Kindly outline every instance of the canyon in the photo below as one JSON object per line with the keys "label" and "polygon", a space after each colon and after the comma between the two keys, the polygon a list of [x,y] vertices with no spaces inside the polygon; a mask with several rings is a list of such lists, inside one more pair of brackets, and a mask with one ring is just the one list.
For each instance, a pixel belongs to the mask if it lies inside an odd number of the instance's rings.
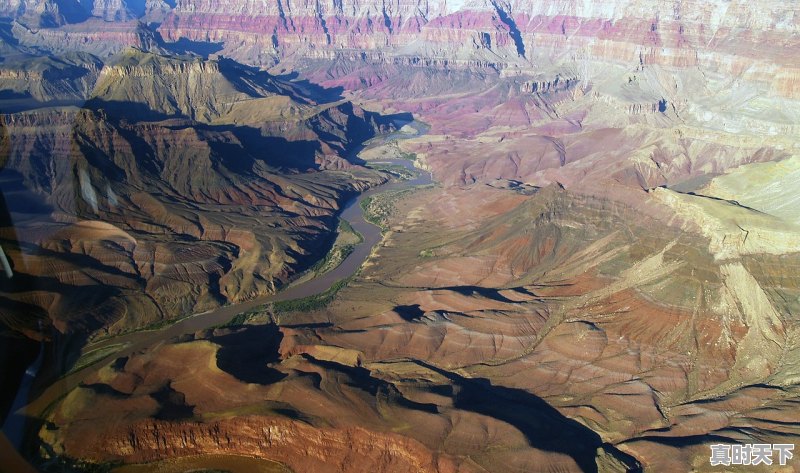
{"label": "canyon", "polygon": [[[800,220],[796,209],[800,119],[800,7],[791,2],[604,0],[595,2],[523,0],[236,1],[11,0],[0,6],[0,185],[8,214],[0,226],[0,242],[15,275],[1,285],[0,326],[6,344],[31,363],[43,341],[47,360],[35,383],[28,411],[27,458],[43,471],[150,470],[179,459],[210,468],[222,454],[249,459],[240,468],[303,472],[662,471],[711,471],[709,445],[717,443],[797,443],[800,370]],[[293,301],[268,300],[224,323],[158,339],[159,331],[184,318],[274,295],[314,272],[342,239],[341,210],[358,193],[409,177],[387,161],[410,158],[419,172],[431,173],[434,185],[386,187],[362,203],[365,218],[380,225],[382,236],[360,268],[329,290]],[[64,374],[81,378],[46,409],[34,409],[36,398]],[[124,335],[149,330],[159,342],[126,352]],[[4,355],[9,380],[27,366]],[[791,462],[780,470],[754,466],[753,471],[798,471]],[[405,133],[413,119],[425,133]],[[3,390],[4,412],[15,393]]]}

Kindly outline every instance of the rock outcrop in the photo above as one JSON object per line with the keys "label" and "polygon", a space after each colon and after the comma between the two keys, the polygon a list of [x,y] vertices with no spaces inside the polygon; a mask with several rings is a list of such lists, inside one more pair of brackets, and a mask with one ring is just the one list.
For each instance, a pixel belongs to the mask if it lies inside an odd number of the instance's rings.
{"label": "rock outcrop", "polygon": [[[532,0],[344,0],[336,2],[182,0],[98,1],[74,15],[64,1],[13,2],[2,8],[1,47],[3,190],[18,221],[17,235],[5,227],[0,237],[22,285],[4,287],[3,325],[34,338],[38,322],[61,333],[111,335],[276,291],[325,252],[344,198],[387,179],[351,158],[364,138],[395,128],[372,109],[423,121],[425,134],[386,146],[432,173],[437,186],[386,197],[383,238],[360,271],[323,301],[262,306],[223,329],[190,331],[156,345],[128,349],[100,342],[99,353],[128,352],[70,377],[79,380],[45,415],[39,437],[54,454],[97,461],[149,462],[223,452],[273,459],[298,471],[548,471],[708,470],[709,443],[796,443],[800,435],[800,381],[797,178],[800,135],[800,6],[786,1]],[[379,147],[360,157],[382,157]]]}
{"label": "rock outcrop", "polygon": [[[327,247],[334,217],[346,197],[385,180],[384,176],[348,162],[351,148],[378,131],[392,129],[388,122],[347,102],[318,103],[295,85],[229,62],[178,60],[133,50],[117,62],[93,73],[96,83],[90,98],[80,107],[40,108],[3,115],[3,124],[11,137],[4,158],[6,176],[17,181],[6,193],[23,197],[12,204],[12,212],[38,214],[39,224],[18,224],[19,243],[3,246],[20,278],[29,277],[32,287],[15,289],[7,297],[50,314],[60,332],[117,332],[275,291]],[[37,325],[34,319],[21,323],[11,306],[3,315],[7,324],[21,328]],[[55,282],[47,289],[37,288],[35,281],[48,276]],[[41,84],[30,92],[48,94],[47,84]],[[7,83],[21,83],[24,79],[6,74]]]}

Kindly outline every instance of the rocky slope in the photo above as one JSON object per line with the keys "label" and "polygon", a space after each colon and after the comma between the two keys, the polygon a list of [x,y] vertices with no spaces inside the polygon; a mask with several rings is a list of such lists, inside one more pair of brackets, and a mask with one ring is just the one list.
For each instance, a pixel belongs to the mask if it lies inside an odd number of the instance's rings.
{"label": "rocky slope", "polygon": [[23,24],[35,27],[53,27],[62,25],[66,22],[60,6],[58,2],[47,0],[13,0],[4,3],[0,8],[0,16],[8,18],[13,18]]}
{"label": "rocky slope", "polygon": [[[231,14],[220,4],[211,0],[186,0],[178,3],[160,29],[165,38],[172,40],[183,38],[224,43],[226,51],[244,59],[259,60],[265,49],[277,56],[297,54],[330,58],[353,51],[384,51],[385,57],[414,56],[423,59],[441,58],[454,64],[469,62],[478,65],[482,61],[512,70],[527,69],[566,55],[586,61],[593,60],[686,67],[701,67],[724,73],[745,73],[746,77],[763,83],[774,93],[796,98],[798,66],[793,50],[797,47],[797,6],[778,1],[757,7],[749,2],[720,2],[712,4],[684,1],[673,4],[651,1],[593,2],[589,4],[569,1],[555,2],[532,1],[500,2],[472,1],[450,6],[447,2],[383,2],[368,5],[357,1],[331,5],[297,4],[290,2],[244,4],[241,11]],[[747,34],[739,34],[741,25],[747,25]]]}
{"label": "rocky slope", "polygon": [[[745,242],[739,227],[715,228],[710,225],[675,227],[672,212],[659,209],[661,196],[642,196],[637,207],[576,195],[552,185],[529,197],[483,186],[424,192],[398,203],[398,215],[368,270],[343,292],[338,302],[323,313],[280,318],[310,325],[292,336],[298,350],[322,356],[324,346],[356,351],[359,362],[382,377],[400,383],[405,394],[416,400],[429,399],[421,382],[432,367],[473,379],[489,379],[492,384],[536,395],[599,434],[602,440],[635,457],[648,471],[707,469],[709,442],[796,442],[800,429],[791,413],[798,400],[796,381],[798,363],[796,314],[798,282],[793,276],[798,246],[776,248],[773,243],[790,244],[798,234],[796,229],[776,239],[761,229],[771,225],[786,228],[779,220],[757,223],[764,215],[713,199],[682,215],[712,215],[737,221],[749,234]],[[531,435],[528,443],[513,455],[483,453],[480,464],[489,471],[524,470],[525,448],[539,448]],[[493,412],[480,425],[489,430],[507,422],[528,433],[517,421],[522,416]],[[314,327],[318,320],[334,321],[332,327]],[[765,413],[785,410],[776,418]]]}
{"label": "rocky slope", "polygon": [[[370,263],[328,308],[313,312],[285,312],[266,306],[260,318],[276,320],[283,326],[257,324],[199,334],[110,365],[94,375],[48,418],[54,425],[42,435],[67,454],[99,460],[154,461],[180,455],[225,451],[277,460],[299,471],[325,470],[318,459],[343,471],[356,471],[366,464],[379,471],[404,471],[411,460],[419,471],[630,471],[640,466],[650,471],[695,469],[708,472],[708,444],[716,442],[793,442],[800,434],[794,413],[798,400],[797,306],[797,250],[787,255],[714,256],[706,238],[695,231],[671,226],[668,211],[649,217],[633,207],[578,195],[553,185],[530,195],[484,186],[425,190],[396,202],[398,213],[389,222],[390,229]],[[380,464],[369,458],[360,436],[369,434],[384,453]],[[341,461],[340,430],[347,430],[352,461]],[[299,434],[315,447],[297,455]],[[112,440],[97,434],[97,425],[108,425]],[[181,394],[167,398],[159,394],[165,387]],[[438,452],[438,464],[428,464],[429,452]],[[316,436],[325,434],[329,441],[317,447]],[[661,198],[642,196],[648,207]],[[742,246],[728,237],[726,246]]]}
{"label": "rocky slope", "polygon": [[[119,360],[113,369],[104,369],[84,388],[77,389],[52,417],[53,427],[48,437],[59,452],[99,460],[118,458],[128,462],[149,462],[177,455],[220,452],[269,458],[286,464],[294,471],[391,471],[461,472],[482,471],[488,458],[520,469],[536,465],[565,470],[591,469],[599,462],[619,467],[632,461],[611,446],[602,446],[598,438],[532,396],[457,377],[451,379],[433,369],[417,367],[419,379],[398,380],[382,370],[362,367],[340,349],[309,346],[305,331],[264,326],[253,330],[220,330],[202,335],[199,339],[164,347],[152,356]],[[509,426],[491,419],[493,415],[509,417],[506,408],[527,412]],[[244,351],[259,357],[262,366],[243,366],[236,360]],[[488,452],[494,445],[514,446],[514,454]],[[93,404],[96,412],[115,412],[109,417],[98,417],[85,408]],[[183,362],[203,359],[186,371]],[[106,437],[96,435],[98,423],[104,426]],[[223,397],[214,394],[222,388],[233,395]],[[491,398],[504,399],[502,404],[485,403]],[[534,448],[523,447],[528,440],[536,443]],[[550,429],[549,440],[541,429]]]}
{"label": "rocky slope", "polygon": [[9,50],[0,66],[0,84],[2,88],[4,111],[6,113],[47,104],[60,104],[68,102],[80,103],[90,95],[103,63],[89,54],[72,53],[61,56],[38,56],[29,51]]}
{"label": "rocky slope", "polygon": [[[174,59],[133,50],[98,72],[91,98],[81,107],[46,108],[3,115],[3,124],[11,139],[4,161],[4,191],[15,216],[19,244],[3,245],[20,280],[31,279],[6,294],[7,299],[50,317],[60,332],[118,332],[273,291],[325,249],[334,217],[345,197],[384,180],[385,176],[356,167],[347,160],[352,146],[386,126],[381,118],[344,102],[318,104],[297,86],[233,64]],[[35,327],[35,319],[22,323],[11,306],[4,311],[4,323],[25,330]],[[53,280],[47,289],[36,286],[37,277]]]}
{"label": "rocky slope", "polygon": [[[347,159],[355,144],[386,125],[373,111],[412,113],[431,127],[425,135],[392,146],[432,173],[439,186],[392,199],[384,239],[361,271],[329,306],[306,312],[265,306],[246,326],[191,334],[97,368],[44,418],[40,438],[58,454],[98,461],[151,462],[173,457],[227,452],[276,460],[298,471],[628,471],[706,471],[710,442],[795,443],[800,435],[797,411],[800,228],[795,211],[800,87],[798,6],[792,2],[696,1],[401,1],[310,3],[280,0],[231,4],[207,0],[180,0],[173,6],[163,3],[94,2],[82,17],[65,15],[65,3],[30,2],[1,12],[16,21],[0,29],[17,58],[0,63],[0,83],[8,100],[80,100],[79,106],[51,110],[29,104],[1,117],[10,142],[3,188],[15,206],[23,246],[6,250],[27,281],[47,281],[43,290],[8,290],[4,323],[36,336],[23,311],[54,320],[57,329],[118,331],[272,291],[322,250],[343,197],[384,179]],[[323,85],[331,96],[321,100],[313,84]],[[29,58],[44,50],[51,56],[36,63]],[[168,58],[170,49],[196,54]]]}

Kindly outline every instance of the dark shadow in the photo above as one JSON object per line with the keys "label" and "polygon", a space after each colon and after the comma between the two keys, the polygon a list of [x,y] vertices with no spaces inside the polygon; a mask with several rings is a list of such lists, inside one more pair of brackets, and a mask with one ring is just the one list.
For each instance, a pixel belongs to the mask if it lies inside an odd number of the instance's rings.
{"label": "dark shadow", "polygon": [[298,72],[291,72],[291,73],[273,76],[277,79],[289,83],[308,97],[319,103],[333,102],[343,99],[344,88],[340,86],[327,88],[304,79],[300,79]]}
{"label": "dark shadow", "polygon": [[293,85],[274,80],[276,78],[267,72],[252,66],[245,65],[228,58],[220,57],[217,61],[220,73],[229,81],[236,86],[238,90],[254,96],[262,95],[254,87],[261,88],[273,93],[287,95],[291,95],[293,100],[302,104],[311,104],[308,98],[291,90]]}
{"label": "dark shadow", "polygon": [[515,303],[513,301],[500,294],[500,290],[498,289],[475,286],[470,286],[467,285],[463,286],[440,287],[432,288],[428,288],[428,290],[449,290],[465,296],[472,296],[477,295],[486,298],[508,303]]}
{"label": "dark shadow", "polygon": [[[34,100],[28,91],[21,93],[10,90],[0,90],[0,100]],[[2,103],[0,103],[0,111],[8,113]]]}
{"label": "dark shadow", "polygon": [[424,314],[424,311],[422,311],[419,304],[415,304],[411,305],[405,305],[395,306],[393,310],[404,320],[408,322],[415,322],[422,318]]}
{"label": "dark shadow", "polygon": [[306,420],[307,422],[308,417],[304,415],[299,411],[290,407],[285,408],[281,407],[282,408],[278,408],[272,409],[275,413],[293,420]]}
{"label": "dark shadow", "polygon": [[730,428],[731,436],[720,435],[716,433],[712,434],[677,437],[672,437],[652,435],[647,435],[633,438],[627,441],[645,441],[669,446],[678,449],[683,449],[694,446],[701,445],[708,443],[717,443],[736,444],[741,443],[742,435],[750,437],[751,435],[736,428]]}
{"label": "dark shadow", "polygon": [[150,121],[161,121],[173,118],[189,118],[177,113],[170,115],[152,109],[145,104],[127,101],[108,101],[98,98],[93,98],[85,102],[82,108],[97,112],[102,111],[110,118],[119,120],[124,119],[129,122]]}
{"label": "dark shadow", "polygon": [[[161,34],[159,29],[163,23],[158,22],[151,22],[144,26],[150,33],[158,46],[169,52],[173,53],[179,56],[189,56],[193,55],[198,56],[204,59],[208,59],[210,55],[221,51],[225,46],[221,43],[199,41],[193,41],[183,37],[176,41],[166,41]],[[171,2],[164,2],[169,4]]]}
{"label": "dark shadow", "polygon": [[406,408],[434,414],[438,413],[438,407],[434,404],[422,403],[416,402],[406,398],[394,385],[378,378],[372,377],[369,370],[360,366],[354,367],[344,365],[331,361],[319,360],[308,354],[303,354],[302,357],[311,363],[324,368],[329,371],[343,375],[344,379],[339,381],[346,385],[363,390],[373,396],[380,396],[387,399],[394,404]]}
{"label": "dark shadow", "polygon": [[94,383],[92,384],[82,384],[81,387],[88,389],[97,394],[114,398],[115,399],[124,399],[129,397],[129,395],[119,391],[115,389],[111,386],[107,384],[101,383]]}
{"label": "dark shadow", "polygon": [[334,326],[334,324],[327,322],[321,322],[317,323],[295,324],[283,324],[279,326],[292,329],[302,329],[300,328],[315,329],[330,328]]}
{"label": "dark shadow", "polygon": [[[2,426],[17,394],[17,390],[27,368],[37,357],[40,351],[40,343],[29,338],[14,334],[0,322],[0,370],[0,382],[5,388],[0,390],[0,426]],[[7,308],[8,299],[0,298],[0,305]],[[23,309],[18,307],[16,311],[21,314]],[[43,313],[37,317],[47,317]],[[34,310],[40,308],[29,307]]]}
{"label": "dark shadow", "polygon": [[276,325],[270,324],[259,326],[249,326],[231,333],[213,337],[209,340],[221,346],[217,353],[217,366],[224,371],[245,382],[266,385],[276,383],[287,376],[283,373],[270,367],[269,365],[280,361],[279,347],[283,336],[279,329]]}
{"label": "dark shadow", "polygon": [[[261,130],[250,126],[225,125],[217,126],[202,124],[187,119],[159,124],[166,132],[190,128],[197,131],[222,165],[233,173],[245,176],[256,177],[253,173],[256,161],[260,161],[272,168],[302,172],[320,169],[315,159],[322,151],[321,140],[334,147],[343,140],[339,137],[317,129],[321,141],[303,140],[290,141],[283,137],[263,135]],[[116,131],[129,142],[142,168],[157,177],[160,173],[160,159],[150,145],[138,135],[136,126],[122,126],[122,122],[134,123],[140,121],[157,122],[175,118],[188,118],[176,115],[170,116],[150,109],[147,105],[128,102],[111,102],[94,99],[86,103],[85,108],[111,119]],[[94,167],[101,170],[106,180],[121,182],[126,174],[104,152],[81,140],[76,140],[82,156]],[[220,132],[233,134],[240,143],[216,139]],[[363,128],[353,139],[358,140],[368,132]]]}
{"label": "dark shadow", "polygon": [[521,34],[513,18],[494,1],[491,1],[499,18],[509,29],[509,34],[513,41],[518,55],[522,57],[526,56],[524,43],[522,39]]}
{"label": "dark shadow", "polygon": [[85,21],[91,16],[90,14],[92,7],[91,3],[88,1],[74,0],[62,0],[57,2],[59,14],[62,14],[67,23],[79,23]]}
{"label": "dark shadow", "polygon": [[[21,273],[14,276],[14,287],[1,289],[4,293],[25,292],[33,290],[50,292],[59,300],[65,301],[61,307],[61,313],[71,325],[72,330],[65,334],[51,327],[50,319],[43,309],[0,296],[0,330],[21,331],[21,329],[41,321],[40,327],[48,327],[48,331],[40,328],[42,337],[46,340],[44,347],[44,361],[33,382],[30,399],[34,399],[55,380],[71,369],[81,356],[80,350],[86,343],[87,335],[100,329],[107,324],[114,309],[113,302],[123,295],[119,288],[108,286],[74,286],[63,283],[52,277],[37,277]],[[15,363],[23,363],[23,359],[15,359]],[[84,311],[87,307],[93,309],[88,312]]]}
{"label": "dark shadow", "polygon": [[441,375],[451,381],[452,385],[434,386],[432,391],[453,397],[454,407],[492,417],[513,426],[525,435],[531,446],[540,450],[560,453],[570,456],[584,472],[597,472],[596,456],[598,448],[603,448],[610,454],[625,464],[628,470],[634,472],[641,471],[641,466],[634,458],[603,442],[598,434],[576,421],[566,417],[542,399],[524,390],[493,385],[490,380],[482,378],[466,378],[421,361],[416,363]]}
{"label": "dark shadow", "polygon": [[194,54],[206,59],[212,54],[215,54],[222,50],[224,46],[223,43],[219,43],[195,41],[190,40],[186,38],[181,38],[177,41],[173,42],[168,42],[161,40],[160,33],[155,33],[160,46],[169,51],[178,54]]}
{"label": "dark shadow", "polygon": [[[55,57],[51,59],[53,63],[53,67],[49,67],[42,71],[42,79],[55,83],[59,81],[82,79],[90,74],[89,68],[92,64],[96,67],[101,67],[100,61],[91,61],[84,64],[78,65],[69,62],[65,59]],[[79,56],[78,57],[72,56],[72,61],[85,59]]]}
{"label": "dark shadow", "polygon": [[219,157],[222,164],[228,169],[238,174],[252,175],[255,161],[261,161],[271,167],[278,169],[302,171],[319,170],[319,165],[315,160],[317,154],[321,152],[321,144],[316,141],[304,140],[290,141],[282,137],[265,136],[256,128],[245,126],[226,125],[224,126],[208,127],[194,126],[195,129],[206,129],[212,131],[221,131],[230,132],[240,141],[241,145],[216,141],[207,142],[211,148]]}
{"label": "dark shadow", "polygon": [[[748,384],[738,387],[736,392],[741,392],[749,388],[765,389],[774,391],[773,395],[778,396],[788,392],[784,387],[772,385],[765,383],[754,383],[752,384]],[[681,404],[682,406],[693,405],[698,405],[713,404],[723,402],[728,399],[730,399],[730,395],[722,395],[703,399],[692,400]]]}
{"label": "dark shadow", "polygon": [[300,421],[310,425],[315,425],[315,419],[311,416],[295,409],[292,405],[286,402],[280,401],[264,400],[259,403],[261,407],[268,409],[272,413],[294,420]]}
{"label": "dark shadow", "polygon": [[[695,192],[691,191],[689,192],[685,192],[685,194],[717,201],[726,203],[754,212],[761,214],[767,214],[759,210],[742,204],[735,200],[729,199],[725,199],[713,196],[703,194],[699,194]],[[676,192],[683,193],[674,189],[671,189]]]}
{"label": "dark shadow", "polygon": [[408,112],[397,112],[399,113],[381,115],[384,119],[394,124],[397,128],[401,128],[403,125],[411,123],[415,120],[413,114]]}
{"label": "dark shadow", "polygon": [[146,9],[146,0],[126,0],[125,4],[131,13],[138,18],[144,16]]}
{"label": "dark shadow", "polygon": [[[78,267],[95,269],[107,274],[131,280],[132,281],[137,281],[136,277],[114,266],[107,265],[88,255],[79,253],[61,252],[51,250],[29,242],[19,242],[18,245],[26,254],[34,254],[65,262]],[[74,287],[63,283],[53,278],[52,284],[45,287],[39,286],[40,289],[56,290],[61,287]],[[18,277],[26,277],[29,275],[22,273],[18,273]],[[38,276],[37,280],[44,277]]]}
{"label": "dark shadow", "polygon": [[127,363],[130,357],[126,356],[124,357],[120,357],[115,359],[109,366],[112,370],[116,372],[120,372],[124,370],[124,368]]}
{"label": "dark shadow", "polygon": [[12,20],[7,18],[2,18],[0,21],[0,41],[4,42],[9,45],[14,46],[18,46],[19,42],[14,36],[12,32]]}
{"label": "dark shadow", "polygon": [[194,406],[186,404],[185,396],[182,392],[176,391],[169,383],[160,390],[149,395],[159,403],[159,409],[153,417],[157,419],[171,421],[188,419],[194,416]]}
{"label": "dark shadow", "polygon": [[[347,160],[355,164],[363,165],[367,162],[357,157],[358,154],[372,144],[376,140],[380,140],[380,144],[387,143],[399,137],[398,130],[403,126],[414,121],[413,115],[409,113],[401,113],[381,115],[367,111],[365,115],[368,121],[374,123],[374,127],[368,135],[362,136],[361,141],[350,140],[352,144],[347,147]],[[364,144],[369,140],[371,144]]]}
{"label": "dark shadow", "polygon": [[[43,197],[27,188],[24,183],[24,177],[17,171],[9,169],[0,170],[0,191],[5,198],[5,206],[10,214],[48,215],[53,211],[53,207],[45,201]],[[13,225],[9,220],[8,222],[0,223],[0,227],[8,228]],[[45,184],[46,175],[43,174],[39,184]],[[35,161],[31,159],[32,164]]]}
{"label": "dark shadow", "polygon": [[0,113],[15,113],[35,110],[43,108],[55,107],[82,106],[84,101],[76,99],[69,99],[46,101],[45,102],[37,100],[33,97],[22,94],[18,94],[14,97],[0,98]]}
{"label": "dark shadow", "polygon": [[[159,149],[140,136],[137,122],[146,122],[145,127],[162,127],[163,134],[187,127],[194,127],[211,148],[213,159],[232,172],[224,174],[223,178],[256,179],[255,171],[269,167],[290,172],[318,169],[314,159],[321,149],[318,141],[289,141],[282,137],[263,136],[262,131],[252,127],[219,127],[197,124],[181,116],[179,120],[163,121],[175,117],[151,109],[145,104],[95,99],[90,101],[37,102],[27,95],[8,92],[0,98],[0,108],[3,112],[57,105],[83,105],[73,126],[70,146],[57,158],[69,161],[67,177],[78,183],[77,168],[88,162],[88,170],[112,185],[124,203],[131,175],[125,165],[138,166],[142,172],[142,191],[149,192],[159,201],[169,201],[168,190],[151,191],[165,182],[161,174]],[[77,287],[52,277],[35,277],[25,273],[22,259],[18,259],[13,283],[0,283],[7,293],[0,303],[11,316],[0,321],[2,352],[13,369],[3,372],[0,381],[12,391],[40,344],[23,339],[19,330],[19,340],[4,336],[19,328],[15,324],[21,320],[29,332],[36,331],[35,318],[47,321],[38,331],[46,339],[44,361],[31,392],[31,400],[56,379],[70,370],[79,356],[87,336],[111,321],[116,303],[129,293],[129,289],[100,284]],[[214,337],[213,341],[221,346],[217,354],[217,363],[220,368],[246,382],[271,384],[286,376],[269,365],[279,361],[278,352],[281,336],[276,326],[250,328]],[[355,114],[351,104],[341,104],[336,107],[350,116],[346,124],[330,118],[338,111],[324,112],[308,127],[320,129],[321,140],[330,140],[332,148],[348,151],[357,149],[357,142],[414,120],[410,114],[383,116],[376,113]],[[317,100],[321,103],[342,99],[342,88],[327,89],[303,80],[280,83],[266,73],[223,59],[222,70],[231,75],[236,86],[247,90],[264,89],[298,96],[299,101]],[[17,212],[27,214],[50,214],[53,210],[47,200],[27,199],[34,194],[53,196],[58,189],[49,188],[54,181],[47,182],[49,171],[36,163],[22,171],[32,170],[29,183],[21,185],[25,178],[15,170],[7,170],[0,178],[0,189],[12,199],[9,203]],[[113,266],[86,255],[57,251],[58,245],[30,245],[23,251],[113,275],[136,279]],[[65,318],[70,330],[64,334],[50,327],[47,315],[42,309],[13,301],[12,297],[25,291],[52,292],[60,305],[53,309]],[[181,395],[168,386],[153,395],[161,407],[159,417],[170,419],[191,417],[193,410]],[[131,145],[130,156],[124,147],[111,146],[80,133],[84,129],[77,120],[93,119]],[[75,210],[66,201],[68,210],[80,219],[98,215],[82,208],[78,185],[73,185]],[[367,382],[375,392],[382,391],[377,380],[370,381],[364,372],[354,372],[352,382]],[[36,149],[29,156],[45,164],[50,156]],[[0,158],[9,156],[3,145],[6,140],[0,135]],[[212,292],[217,292],[218,280],[209,281]],[[226,140],[242,142],[241,146],[227,145]],[[33,444],[38,427],[30,428]],[[233,136],[215,137],[219,132],[230,132]],[[7,31],[4,25],[0,30],[0,42]],[[343,192],[340,197],[344,201],[352,195]],[[335,219],[331,217],[324,225],[332,225]],[[13,228],[13,221],[0,226]],[[3,398],[3,408],[12,401]],[[85,73],[71,69],[67,74]],[[65,201],[70,199],[66,188]]]}

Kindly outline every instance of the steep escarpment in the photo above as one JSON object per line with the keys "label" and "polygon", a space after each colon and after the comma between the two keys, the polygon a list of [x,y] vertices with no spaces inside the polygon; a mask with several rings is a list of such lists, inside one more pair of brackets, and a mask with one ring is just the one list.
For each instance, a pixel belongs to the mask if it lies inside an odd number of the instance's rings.
{"label": "steep escarpment", "polygon": [[29,52],[14,51],[6,56],[0,67],[0,86],[3,96],[4,113],[13,112],[19,110],[69,102],[80,103],[90,95],[102,66],[100,60],[93,56],[83,53],[72,53],[61,56],[51,56],[39,57]]}
{"label": "steep escarpment", "polygon": [[[710,70],[736,74],[744,72],[750,79],[767,82],[776,93],[793,94],[788,75],[797,74],[793,55],[796,7],[781,1],[757,8],[746,2],[722,2],[706,7],[686,1],[675,4],[641,1],[579,3],[530,1],[502,2],[475,1],[451,8],[447,3],[382,2],[374,5],[354,2],[337,5],[303,5],[279,2],[245,6],[242,11],[232,14],[211,0],[178,2],[160,29],[165,38],[174,41],[180,38],[223,43],[230,53],[255,61],[264,60],[257,50],[272,51],[274,57],[300,53],[311,55],[344,49],[384,51],[394,56],[411,55],[423,58],[439,57],[449,59],[484,57],[523,68],[564,55],[569,50],[573,55],[593,60],[685,67],[706,67]],[[737,25],[748,24],[748,35],[737,34]]]}
{"label": "steep escarpment", "polygon": [[13,19],[24,25],[37,28],[62,26],[71,23],[79,23],[93,17],[108,22],[124,21],[144,17],[151,17],[157,12],[164,9],[167,5],[160,0],[127,1],[123,0],[91,0],[87,1],[69,0],[10,0],[0,7],[0,18],[8,18]]}
{"label": "steep escarpment", "polygon": [[259,47],[271,52],[284,51],[289,54],[298,49],[332,49],[347,48],[370,49],[400,46],[414,39],[433,12],[428,2],[398,0],[400,1],[326,3],[270,2],[247,5],[244,12],[232,14],[223,4],[212,1],[196,3],[192,1],[178,2],[159,30],[167,40],[176,41],[183,37],[191,40],[230,43],[230,49],[245,54],[257,53]]}
{"label": "steep escarpment", "polygon": [[[287,100],[287,108],[292,108],[291,88],[284,86],[265,74],[259,74],[230,62],[205,61],[198,59],[175,61],[166,56],[147,54],[131,49],[100,72],[89,107],[100,108],[113,114],[124,114],[129,106],[140,107],[143,111],[166,118],[171,117],[184,117],[203,122],[209,122],[230,112],[237,103],[254,99],[269,99],[282,94]],[[304,98],[295,94],[302,104]]]}
{"label": "steep escarpment", "polygon": [[13,18],[21,23],[35,27],[54,27],[64,24],[66,20],[61,10],[61,6],[58,2],[50,0],[13,0],[5,3],[0,8],[0,17]]}
{"label": "steep escarpment", "polygon": [[[386,180],[384,176],[348,162],[350,149],[368,136],[392,127],[389,123],[346,102],[318,103],[295,86],[233,64],[174,59],[133,51],[100,72],[92,98],[80,109],[72,107],[21,112],[4,115],[4,126],[11,138],[4,160],[8,194],[20,196],[10,207],[21,216],[17,224],[18,242],[4,247],[21,282],[6,295],[18,305],[30,306],[49,316],[60,331],[120,331],[272,292],[324,250],[343,198]],[[35,321],[21,322],[11,306],[4,314],[6,324],[28,329]],[[35,282],[51,277],[52,285],[42,288]],[[209,92],[202,86],[210,80],[216,85]]]}
{"label": "steep escarpment", "polygon": [[[0,32],[21,60],[0,63],[6,99],[38,98],[1,116],[9,136],[2,185],[16,217],[17,234],[3,228],[2,244],[21,283],[4,289],[3,323],[33,337],[38,321],[61,332],[114,334],[276,291],[328,248],[343,199],[387,178],[351,158],[364,138],[395,128],[372,110],[412,115],[425,133],[369,149],[364,160],[398,155],[431,172],[437,186],[383,196],[364,211],[381,210],[382,238],[360,271],[320,297],[260,306],[219,329],[151,332],[158,344],[122,348],[102,341],[86,350],[66,392],[41,419],[41,451],[98,462],[150,462],[229,451],[277,461],[299,471],[599,471],[707,469],[711,443],[796,443],[800,437],[798,328],[800,246],[796,200],[800,123],[797,5],[790,2],[538,1],[219,2],[211,0],[180,0],[172,7],[166,2],[93,1],[84,17],[37,23],[16,12]],[[37,49],[53,56],[37,64],[29,59]]]}
{"label": "steep escarpment", "polygon": [[[249,329],[217,330],[181,344],[164,346],[156,358],[134,356],[116,361],[113,368],[102,369],[87,386],[73,391],[51,418],[53,428],[47,438],[57,452],[102,462],[115,457],[128,462],[148,462],[167,458],[222,451],[266,458],[284,463],[295,471],[361,471],[365,466],[374,471],[404,471],[459,472],[482,471],[493,464],[525,469],[536,465],[569,470],[593,470],[601,458],[619,466],[636,464],[610,446],[601,446],[599,439],[585,428],[561,416],[537,398],[518,391],[494,387],[485,380],[472,380],[413,363],[399,363],[412,377],[404,379],[391,375],[392,365],[360,366],[349,361],[345,350],[313,346],[314,335],[305,330],[266,326]],[[247,367],[234,361],[245,350],[264,364]],[[502,443],[513,446],[513,454],[491,452],[492,447]],[[97,421],[106,426],[106,437],[96,436]],[[180,366],[187,360],[203,360],[188,369]],[[233,395],[222,397],[213,394],[222,388]],[[524,412],[517,420],[508,415],[513,411]],[[146,419],[149,411],[161,420]],[[159,393],[172,392],[169,400]]]}
{"label": "steep escarpment", "polygon": [[[168,42],[182,41],[219,44],[225,54],[253,64],[270,65],[285,60],[380,53],[387,57],[411,57],[419,61],[480,62],[514,72],[529,71],[565,58],[588,62],[609,62],[628,65],[658,65],[683,69],[700,68],[710,73],[740,76],[779,96],[797,98],[799,66],[792,51],[797,48],[797,6],[774,0],[757,8],[749,2],[721,2],[708,5],[687,0],[673,4],[641,0],[584,3],[567,1],[551,2],[528,0],[509,2],[472,1],[454,5],[445,2],[383,1],[376,3],[353,1],[335,4],[282,2],[246,3],[234,11],[213,0],[183,0],[172,6],[152,1],[139,6],[99,0],[83,10],[82,15],[59,13],[84,8],[67,2],[34,2],[9,5],[2,14],[26,26],[31,15],[37,18],[35,31],[20,26],[15,32],[22,42],[61,50],[90,48],[105,55],[124,46],[141,46],[146,33],[140,32],[136,20],[157,21],[159,34]],[[741,25],[747,25],[747,34],[740,34]],[[101,29],[105,46],[100,42]]]}
{"label": "steep escarpment", "polygon": [[58,28],[32,28],[16,22],[12,24],[11,29],[14,39],[24,46],[48,51],[58,55],[62,55],[74,52],[87,52],[105,58],[112,56],[130,47],[157,50],[157,40],[151,30],[137,20],[132,20],[125,22],[107,22],[97,18],[89,18],[79,23],[70,23]]}

